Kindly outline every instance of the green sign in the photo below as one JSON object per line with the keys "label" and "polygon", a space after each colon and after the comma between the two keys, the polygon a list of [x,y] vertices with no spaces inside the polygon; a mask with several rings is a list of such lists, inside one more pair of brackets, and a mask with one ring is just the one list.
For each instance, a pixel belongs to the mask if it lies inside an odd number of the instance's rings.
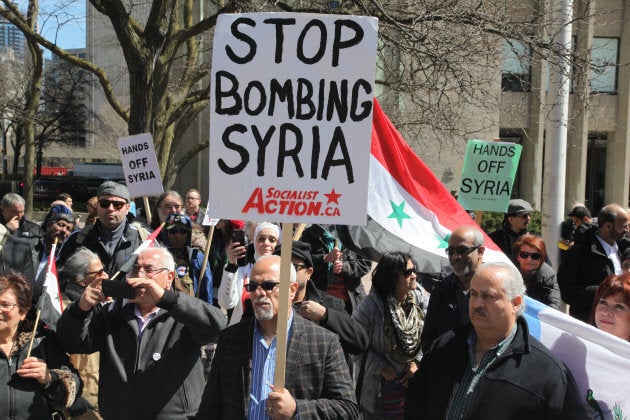
{"label": "green sign", "polygon": [[512,188],[522,149],[521,145],[505,142],[491,142],[479,140],[468,140],[460,187],[458,194],[458,201],[466,210],[506,212],[511,194]]}

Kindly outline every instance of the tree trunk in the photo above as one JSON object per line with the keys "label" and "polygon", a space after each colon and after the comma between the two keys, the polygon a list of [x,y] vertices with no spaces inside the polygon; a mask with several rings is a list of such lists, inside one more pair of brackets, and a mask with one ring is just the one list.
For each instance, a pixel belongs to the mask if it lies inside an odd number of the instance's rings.
{"label": "tree trunk", "polygon": [[[43,76],[43,52],[34,38],[26,36],[27,44],[33,66],[32,77],[29,83],[24,113],[23,128],[25,150],[24,157],[24,186],[23,197],[26,202],[26,217],[31,219],[33,208],[33,174],[35,155],[35,116],[38,109],[41,93],[41,88]],[[38,6],[38,2],[34,1],[29,4],[27,19],[30,27],[35,31],[37,26]]]}

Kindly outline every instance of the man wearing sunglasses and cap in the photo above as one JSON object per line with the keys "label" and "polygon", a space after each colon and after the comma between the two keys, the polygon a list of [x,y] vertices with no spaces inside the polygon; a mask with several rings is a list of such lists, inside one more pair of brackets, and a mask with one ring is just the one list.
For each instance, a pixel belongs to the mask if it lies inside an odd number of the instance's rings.
{"label": "man wearing sunglasses and cap", "polygon": [[488,235],[498,247],[511,259],[513,259],[512,248],[514,243],[523,235],[528,232],[528,227],[531,220],[531,214],[533,209],[530,203],[522,199],[513,199],[509,201],[508,209],[504,217],[502,229],[496,230]]}
{"label": "man wearing sunglasses and cap", "polygon": [[58,267],[64,264],[67,258],[82,246],[96,253],[104,264],[106,271],[110,276],[117,272],[147,236],[147,230],[136,223],[131,223],[127,217],[130,207],[130,195],[126,186],[112,181],[107,181],[100,185],[97,192],[98,201],[97,206],[97,219],[96,223],[71,234],[61,248],[57,263]]}

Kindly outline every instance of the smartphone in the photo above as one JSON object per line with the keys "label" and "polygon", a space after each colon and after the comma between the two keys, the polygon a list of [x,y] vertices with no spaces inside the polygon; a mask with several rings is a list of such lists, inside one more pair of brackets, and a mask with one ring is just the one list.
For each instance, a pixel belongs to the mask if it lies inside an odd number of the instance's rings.
{"label": "smartphone", "polygon": [[[247,243],[245,233],[246,232],[242,229],[236,229],[232,231],[232,242],[234,243],[238,242],[241,246],[243,246],[247,247]],[[237,260],[237,265],[240,266],[244,266],[247,264],[245,255]]]}
{"label": "smartphone", "polygon": [[120,297],[124,298],[131,299],[135,298],[135,289],[125,281],[113,280],[103,280],[101,284],[103,293],[109,297],[116,298]]}

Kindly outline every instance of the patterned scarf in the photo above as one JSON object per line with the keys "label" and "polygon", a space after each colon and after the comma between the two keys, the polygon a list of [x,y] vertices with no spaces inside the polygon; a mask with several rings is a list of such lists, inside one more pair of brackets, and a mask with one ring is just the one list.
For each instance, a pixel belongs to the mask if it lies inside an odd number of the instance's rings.
{"label": "patterned scarf", "polygon": [[402,304],[399,304],[395,296],[391,293],[387,295],[385,315],[385,337],[391,359],[399,363],[406,363],[415,358],[419,351],[420,347],[420,337],[424,321],[422,313],[416,304],[415,299],[412,293],[408,293]]}

